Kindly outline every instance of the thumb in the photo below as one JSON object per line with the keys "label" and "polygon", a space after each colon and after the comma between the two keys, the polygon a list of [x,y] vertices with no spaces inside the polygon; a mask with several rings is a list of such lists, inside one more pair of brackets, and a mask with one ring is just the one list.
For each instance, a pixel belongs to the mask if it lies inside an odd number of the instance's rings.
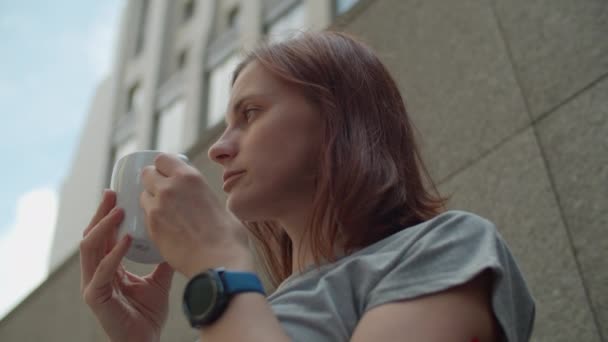
{"label": "thumb", "polygon": [[150,276],[151,280],[155,281],[157,283],[164,289],[168,292],[171,286],[172,281],[174,272],[174,270],[167,262],[163,262],[156,267]]}

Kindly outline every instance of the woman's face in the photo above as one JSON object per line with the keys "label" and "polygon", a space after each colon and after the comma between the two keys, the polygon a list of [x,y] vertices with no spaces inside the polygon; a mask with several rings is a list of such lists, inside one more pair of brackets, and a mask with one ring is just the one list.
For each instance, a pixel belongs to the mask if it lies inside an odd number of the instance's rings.
{"label": "woman's face", "polygon": [[321,134],[321,121],[319,109],[308,101],[298,89],[276,77],[254,60],[241,71],[233,86],[226,114],[227,128],[217,142],[208,151],[209,158],[223,166],[225,179],[227,174],[236,171],[241,172],[224,182],[224,190],[228,195],[227,208],[239,218],[247,221],[280,220],[287,215],[293,215],[300,211],[310,210],[314,192],[314,181],[318,163]]}

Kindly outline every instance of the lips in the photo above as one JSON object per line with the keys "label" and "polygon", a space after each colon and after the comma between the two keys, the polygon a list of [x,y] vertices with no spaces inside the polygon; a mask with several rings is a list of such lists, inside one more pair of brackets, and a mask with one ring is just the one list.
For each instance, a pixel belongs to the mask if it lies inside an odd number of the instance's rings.
{"label": "lips", "polygon": [[223,181],[225,182],[231,177],[237,175],[241,173],[242,173],[246,172],[242,170],[239,170],[235,171],[228,171],[224,173],[223,177]]}
{"label": "lips", "polygon": [[231,186],[240,176],[240,175],[244,174],[244,171],[236,171],[232,172],[229,172],[225,173],[223,179],[224,177],[223,191],[227,192]]}

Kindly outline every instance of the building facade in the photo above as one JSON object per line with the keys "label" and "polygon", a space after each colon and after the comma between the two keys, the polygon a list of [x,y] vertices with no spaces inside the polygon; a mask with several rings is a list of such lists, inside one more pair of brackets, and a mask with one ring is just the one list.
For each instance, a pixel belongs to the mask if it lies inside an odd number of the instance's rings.
{"label": "building facade", "polygon": [[54,270],[75,252],[81,237],[82,225],[86,223],[86,217],[96,205],[103,188],[108,187],[112,166],[117,159],[133,151],[151,149],[192,154],[197,145],[213,136],[223,126],[223,114],[228,100],[230,76],[244,51],[262,39],[273,41],[284,39],[305,30],[319,30],[329,26],[334,16],[347,10],[355,4],[354,0],[346,1],[281,1],[277,0],[243,1],[234,0],[212,1],[181,0],[174,1],[135,0],[127,2],[124,10],[112,76],[104,84],[103,101],[97,100],[91,110],[74,163],[62,189],[60,210],[49,268]]}
{"label": "building facade", "polygon": [[[109,180],[113,161],[134,150],[155,149],[186,153],[221,197],[220,169],[207,160],[206,150],[224,129],[223,112],[227,102],[230,74],[245,50],[265,38],[271,41],[285,39],[301,30],[319,30],[330,27],[354,33],[376,49],[397,80],[419,134],[424,157],[441,193],[451,196],[450,207],[472,211],[494,222],[517,258],[537,301],[537,318],[532,341],[605,341],[608,337],[608,261],[608,138],[608,4],[603,0],[559,1],[539,0],[447,1],[381,0],[337,1],[329,0],[131,0],[126,2],[112,75],[98,87],[73,165],[63,187],[49,278],[18,307],[0,322],[0,341],[104,341],[103,333],[80,298],[78,246],[83,230]],[[179,311],[185,279],[176,274],[171,294],[171,310],[162,341],[193,341],[196,335]],[[140,273],[150,271],[148,266],[130,264],[126,267]]]}

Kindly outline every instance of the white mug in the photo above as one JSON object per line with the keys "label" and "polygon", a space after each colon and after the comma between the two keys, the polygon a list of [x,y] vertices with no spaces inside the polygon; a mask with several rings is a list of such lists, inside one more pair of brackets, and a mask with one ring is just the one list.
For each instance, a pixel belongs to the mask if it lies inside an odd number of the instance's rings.
{"label": "white mug", "polygon": [[[118,231],[117,242],[128,233],[133,239],[130,247],[125,257],[130,260],[135,262],[147,264],[157,264],[164,261],[157,248],[150,239],[148,235],[145,223],[145,213],[140,204],[140,196],[144,189],[141,179],[141,174],[142,170],[145,166],[154,165],[154,161],[155,157],[164,152],[147,150],[148,151],[138,151],[124,156],[118,160],[114,166],[112,174],[110,188],[116,192],[117,198],[116,206],[123,209],[125,214]],[[177,156],[188,163],[188,159],[185,155],[179,154]]]}

